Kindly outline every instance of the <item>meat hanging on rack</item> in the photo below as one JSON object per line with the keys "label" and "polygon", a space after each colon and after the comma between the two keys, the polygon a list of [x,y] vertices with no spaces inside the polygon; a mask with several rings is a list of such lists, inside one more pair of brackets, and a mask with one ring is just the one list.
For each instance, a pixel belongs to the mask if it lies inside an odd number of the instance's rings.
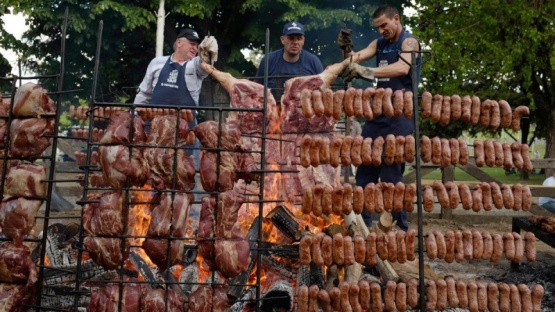
{"label": "meat hanging on rack", "polygon": [[35,224],[35,218],[43,202],[42,200],[32,200],[21,197],[14,198],[2,201],[0,208],[0,224],[3,233],[7,238],[15,240],[14,241],[15,246],[21,246],[25,235],[29,234]]}
{"label": "meat hanging on rack", "polygon": [[219,123],[215,121],[206,121],[199,124],[193,129],[196,136],[204,147],[212,148],[231,149],[229,150],[242,149],[240,124],[238,120],[227,120],[229,121]]}
{"label": "meat hanging on rack", "polygon": [[0,271],[0,283],[24,283],[30,287],[34,287],[38,277],[38,271],[31,257],[31,252],[27,246],[23,245],[17,246],[10,242],[4,242],[0,244],[0,267],[3,267]]}
{"label": "meat hanging on rack", "polygon": [[114,236],[123,234],[124,225],[123,220],[123,212],[128,208],[127,205],[124,193],[120,191],[108,191],[101,194],[89,193],[88,196],[88,202],[83,208],[83,214],[82,221],[84,230],[89,234],[96,235],[101,235]]}
{"label": "meat hanging on rack", "polygon": [[132,142],[135,144],[143,144],[146,140],[147,136],[144,127],[144,122],[140,116],[131,116],[129,111],[118,110],[113,114],[112,114],[108,125],[99,141],[100,144],[115,144],[126,145]]}
{"label": "meat hanging on rack", "polygon": [[148,163],[148,167],[150,170],[150,177],[152,180],[153,189],[160,190],[171,188],[178,190],[188,191],[193,189],[195,184],[195,176],[196,172],[192,156],[188,156],[184,149],[178,149],[177,152],[171,148],[145,148],[144,153],[144,157]]}
{"label": "meat hanging on rack", "polygon": [[145,184],[149,177],[149,165],[143,154],[139,148],[132,148],[122,145],[111,145],[109,146],[99,146],[98,150],[100,166],[102,170],[103,180],[106,186],[117,188],[122,188],[126,186],[128,177],[131,185],[141,186]]}
{"label": "meat hanging on rack", "polygon": [[44,198],[46,195],[46,183],[42,182],[46,179],[46,171],[44,166],[24,163],[20,163],[8,169],[8,174],[6,175],[5,182],[4,196],[9,197],[35,197]]}
{"label": "meat hanging on rack", "polygon": [[12,109],[13,115],[17,117],[39,117],[42,115],[52,115],[56,113],[56,108],[54,102],[48,95],[46,91],[41,85],[29,82],[27,82],[18,88],[14,96],[14,101]]}
{"label": "meat hanging on rack", "polygon": [[158,147],[173,147],[180,146],[187,143],[189,129],[187,120],[180,118],[179,119],[174,115],[163,115],[154,117],[150,124],[150,130],[148,134],[146,144]]}
{"label": "meat hanging on rack", "polygon": [[104,267],[105,269],[112,270],[120,266],[122,262],[128,258],[129,254],[129,243],[125,241],[123,251],[122,253],[122,238],[96,237],[88,236],[84,238],[84,248],[90,256],[93,261],[97,264]]}
{"label": "meat hanging on rack", "polygon": [[28,118],[30,119],[13,119],[10,125],[10,146],[8,154],[11,157],[25,158],[31,160],[38,158],[51,144],[51,140],[50,136],[54,135],[54,119]]}

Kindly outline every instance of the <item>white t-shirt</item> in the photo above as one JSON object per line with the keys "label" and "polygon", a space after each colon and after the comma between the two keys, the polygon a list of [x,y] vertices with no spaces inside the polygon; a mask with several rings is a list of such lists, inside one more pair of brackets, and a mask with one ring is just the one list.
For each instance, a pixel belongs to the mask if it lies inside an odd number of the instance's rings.
{"label": "white t-shirt", "polygon": [[[555,186],[555,177],[551,176],[544,181],[542,185],[545,186]],[[542,205],[551,201],[555,201],[555,199],[550,197],[539,197],[538,201],[539,205]]]}

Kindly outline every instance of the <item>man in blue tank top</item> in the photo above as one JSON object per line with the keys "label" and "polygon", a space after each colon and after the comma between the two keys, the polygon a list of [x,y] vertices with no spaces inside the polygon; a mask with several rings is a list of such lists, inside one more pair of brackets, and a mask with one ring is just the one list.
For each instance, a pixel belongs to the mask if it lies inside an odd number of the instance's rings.
{"label": "man in blue tank top", "polygon": [[[353,53],[353,63],[348,66],[343,75],[344,81],[349,81],[355,78],[361,78],[372,82],[377,79],[377,88],[390,88],[394,91],[399,90],[412,91],[412,74],[410,65],[412,60],[411,54],[398,52],[420,51],[420,45],[417,39],[404,29],[401,23],[398,11],[395,7],[388,5],[382,5],[373,13],[373,23],[382,37],[373,41],[365,48],[357,53]],[[370,121],[366,121],[362,131],[362,136],[374,139],[379,136],[385,137],[390,134],[406,136],[414,132],[414,121],[407,119],[403,116],[389,118],[381,114]],[[383,159],[381,166],[361,165],[356,171],[356,184],[363,187],[369,183],[388,182],[395,184],[403,179],[405,164],[385,165]],[[397,221],[397,225],[404,230],[408,230],[408,225],[406,211],[392,212],[393,219]],[[369,59],[376,56],[376,68],[366,67],[356,64]],[[367,226],[371,225],[371,215],[363,211],[363,217]],[[413,70],[417,70],[417,79],[419,79],[420,66],[418,66]],[[419,55],[416,63],[421,64]]]}
{"label": "man in blue tank top", "polygon": [[[272,89],[272,92],[276,101],[280,101],[284,86],[285,81],[294,76],[316,75],[323,71],[323,65],[317,56],[303,49],[305,41],[304,31],[304,27],[301,23],[295,22],[291,22],[284,25],[280,38],[283,48],[272,52],[263,58],[255,76],[260,77],[264,77],[265,64],[268,60],[268,76],[288,76],[290,77],[273,78],[268,80],[268,87]],[[257,79],[257,82],[262,83],[262,79]]]}

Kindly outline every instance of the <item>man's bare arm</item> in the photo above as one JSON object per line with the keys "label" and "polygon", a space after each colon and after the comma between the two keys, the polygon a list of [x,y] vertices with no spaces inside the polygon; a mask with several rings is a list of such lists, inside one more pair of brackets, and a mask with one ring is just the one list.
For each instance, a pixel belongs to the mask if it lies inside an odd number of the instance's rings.
{"label": "man's bare arm", "polygon": [[[408,74],[410,70],[410,64],[412,61],[412,57],[411,53],[402,53],[400,59],[396,62],[383,67],[377,67],[375,71],[375,77],[382,78],[394,77],[403,76]],[[402,45],[402,49],[404,52],[409,51],[418,51],[420,50],[418,41],[414,38],[410,37],[404,40]]]}

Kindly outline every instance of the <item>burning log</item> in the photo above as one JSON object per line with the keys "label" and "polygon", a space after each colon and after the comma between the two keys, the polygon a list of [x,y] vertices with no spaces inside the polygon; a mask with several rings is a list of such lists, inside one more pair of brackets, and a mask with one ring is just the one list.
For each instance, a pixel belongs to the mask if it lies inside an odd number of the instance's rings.
{"label": "burning log", "polygon": [[292,309],[293,305],[294,292],[293,287],[288,281],[284,280],[279,280],[270,286],[263,296],[260,305],[260,311],[289,311]]}
{"label": "burning log", "polygon": [[281,205],[275,208],[267,214],[266,218],[270,220],[281,232],[294,241],[300,239],[299,227],[300,229],[299,223],[294,220],[292,216],[288,213],[286,208]]}

